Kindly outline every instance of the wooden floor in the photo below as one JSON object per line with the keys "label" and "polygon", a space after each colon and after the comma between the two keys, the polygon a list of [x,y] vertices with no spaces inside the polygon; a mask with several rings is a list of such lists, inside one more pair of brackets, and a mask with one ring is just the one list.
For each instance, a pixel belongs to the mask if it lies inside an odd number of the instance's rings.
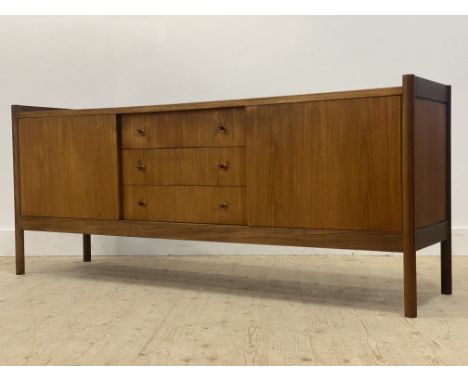
{"label": "wooden floor", "polygon": [[0,365],[349,365],[468,365],[468,257],[454,257],[454,296],[439,295],[439,257],[426,256],[418,257],[419,319],[405,319],[402,315],[402,256],[258,256],[94,257],[92,263],[83,263],[76,257],[27,257],[27,275],[14,276],[14,258],[0,257]]}

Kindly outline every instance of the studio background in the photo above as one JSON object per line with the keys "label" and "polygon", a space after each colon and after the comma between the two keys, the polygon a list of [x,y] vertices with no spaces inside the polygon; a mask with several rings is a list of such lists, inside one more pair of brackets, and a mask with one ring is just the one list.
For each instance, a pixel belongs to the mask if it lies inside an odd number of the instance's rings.
{"label": "studio background", "polygon": [[[14,202],[10,104],[71,108],[128,106],[289,95],[393,86],[400,86],[402,75],[412,73],[435,81],[452,85],[452,203],[453,247],[455,255],[468,255],[468,128],[468,17],[215,17],[162,16],[148,17],[0,17],[0,255],[14,255]],[[110,254],[274,254],[351,253],[347,251],[289,247],[230,244],[92,236],[93,255]],[[25,232],[27,255],[82,255],[81,235],[34,232]],[[439,254],[438,247],[430,247],[420,252],[427,254]]]}

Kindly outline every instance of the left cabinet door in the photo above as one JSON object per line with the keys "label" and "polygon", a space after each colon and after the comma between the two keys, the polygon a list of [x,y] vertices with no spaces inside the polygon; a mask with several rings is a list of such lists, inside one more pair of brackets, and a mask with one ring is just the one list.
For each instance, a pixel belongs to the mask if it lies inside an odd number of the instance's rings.
{"label": "left cabinet door", "polygon": [[62,116],[27,118],[19,118],[19,134],[18,138],[19,152],[20,192],[21,214],[25,216],[60,217],[107,219],[119,219],[119,198],[118,141],[115,115],[82,115],[80,116]]}

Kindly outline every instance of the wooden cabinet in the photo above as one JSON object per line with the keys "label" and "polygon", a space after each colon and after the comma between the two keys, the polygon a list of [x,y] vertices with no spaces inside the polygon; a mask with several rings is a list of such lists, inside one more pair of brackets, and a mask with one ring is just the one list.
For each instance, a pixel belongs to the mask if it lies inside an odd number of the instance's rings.
{"label": "wooden cabinet", "polygon": [[450,87],[409,75],[400,87],[309,95],[187,104],[87,110],[59,110],[17,106],[13,108],[17,274],[24,273],[23,230],[75,232],[84,234],[84,260],[90,261],[90,234],[96,234],[249,243],[310,246],[403,252],[405,303],[405,316],[416,317],[416,250],[441,242],[442,270],[442,293],[451,294],[450,118]]}

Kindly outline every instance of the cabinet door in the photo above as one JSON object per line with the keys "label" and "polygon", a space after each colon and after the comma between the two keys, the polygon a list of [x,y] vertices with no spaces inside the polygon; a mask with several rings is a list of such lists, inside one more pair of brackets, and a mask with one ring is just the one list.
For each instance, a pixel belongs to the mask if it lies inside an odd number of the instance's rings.
{"label": "cabinet door", "polygon": [[115,115],[94,115],[92,116],[72,116],[25,118],[19,120],[19,146],[21,214],[27,216],[64,217],[110,219],[119,219],[118,182],[118,168],[116,119]]}
{"label": "cabinet door", "polygon": [[248,220],[251,226],[290,227],[324,229],[401,231],[400,122],[400,96],[382,97],[258,106],[247,108],[248,136],[247,161]]}

